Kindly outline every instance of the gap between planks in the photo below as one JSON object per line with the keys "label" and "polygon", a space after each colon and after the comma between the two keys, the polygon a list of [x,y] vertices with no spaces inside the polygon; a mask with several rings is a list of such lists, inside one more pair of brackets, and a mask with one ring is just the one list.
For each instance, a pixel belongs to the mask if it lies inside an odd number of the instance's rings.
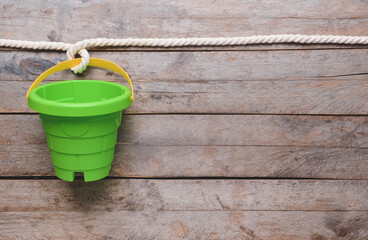
{"label": "gap between planks", "polygon": [[[310,213],[316,212],[325,213],[323,212],[330,213],[334,213],[334,212],[338,213],[342,212],[351,213],[357,212],[355,213],[368,213],[368,210],[343,210],[345,209],[337,210],[266,210],[268,209],[262,210],[207,210],[203,209],[195,210],[150,210],[152,209],[146,210],[137,211],[135,210],[112,210],[109,209],[105,210],[95,210],[91,211],[95,214],[96,213],[117,212],[148,212],[146,213],[155,212],[219,212],[223,213],[242,212],[253,212],[257,213],[262,212],[289,212],[291,213],[296,212],[294,213],[301,212],[312,212]],[[21,211],[0,211],[0,216],[1,214],[10,213],[35,213],[46,213],[77,212],[74,210],[64,210],[56,211],[58,210],[48,211],[47,210],[41,211],[32,211],[34,210],[28,211],[23,210]]]}
{"label": "gap between planks", "polygon": [[[217,176],[199,176],[195,177],[190,176],[186,177],[184,176],[172,177],[156,177],[148,176],[150,177],[140,176],[108,176],[99,181],[110,180],[162,180],[169,181],[184,180],[191,181],[204,180],[208,181],[227,180],[240,180],[249,181],[256,180],[279,181],[289,181],[293,180],[300,181],[308,180],[329,181],[368,181],[365,179],[360,179],[338,178],[325,178],[321,177],[317,178],[317,177],[313,178],[309,177],[308,178],[298,177],[289,177],[291,178],[285,177],[239,177]],[[58,177],[54,176],[0,176],[0,181],[3,180],[57,180],[62,181]],[[83,181],[83,176],[77,175],[75,177],[75,181]],[[80,174],[77,171],[76,174]]]}
{"label": "gap between planks", "polygon": [[[212,115],[217,116],[215,115],[224,116],[228,115],[231,116],[284,116],[315,116],[317,117],[322,116],[320,117],[326,116],[326,117],[330,116],[335,117],[333,116],[340,117],[367,117],[368,115],[368,114],[316,114],[296,113],[292,114],[288,113],[228,113],[224,112],[218,113],[194,113],[176,112],[172,113],[168,112],[168,113],[146,112],[130,112],[126,113],[123,113],[123,115],[138,115],[136,116],[143,115],[204,115],[209,116],[207,115]],[[0,116],[3,115],[38,115],[38,112],[0,112]]]}

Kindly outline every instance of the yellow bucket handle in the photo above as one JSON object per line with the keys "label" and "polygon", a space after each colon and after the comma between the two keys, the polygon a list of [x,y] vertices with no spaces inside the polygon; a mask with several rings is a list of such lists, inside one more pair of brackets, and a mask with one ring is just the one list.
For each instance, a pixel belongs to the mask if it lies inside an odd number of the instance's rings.
{"label": "yellow bucket handle", "polygon": [[[42,73],[33,83],[30,87],[28,91],[26,96],[28,100],[29,94],[34,88],[35,88],[45,79],[52,74],[56,72],[65,70],[76,66],[80,64],[81,60],[81,58],[76,58],[78,59],[73,59],[61,62]],[[94,66],[108,69],[120,74],[127,80],[130,86],[131,90],[131,96],[130,96],[132,103],[134,100],[134,95],[132,83],[130,78],[126,72],[116,64],[112,62],[103,59],[95,58],[90,58],[90,62],[89,62],[88,66]]]}

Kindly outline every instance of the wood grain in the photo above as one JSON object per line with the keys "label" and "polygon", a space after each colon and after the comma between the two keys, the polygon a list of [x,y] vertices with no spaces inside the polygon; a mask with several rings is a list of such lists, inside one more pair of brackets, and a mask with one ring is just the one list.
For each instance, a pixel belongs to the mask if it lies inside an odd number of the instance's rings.
{"label": "wood grain", "polygon": [[[0,49],[0,186],[0,239],[138,239],[261,240],[287,240],[368,239],[368,157],[368,96],[367,74],[368,46],[350,46],[290,44],[286,45],[258,45],[229,47],[141,48],[108,48],[90,51],[91,56],[111,60],[124,68],[132,77],[137,97],[135,104],[124,113],[110,179],[88,183],[77,180],[73,184],[55,179],[44,133],[38,118],[28,107],[24,96],[32,81],[45,70],[66,58],[65,53]],[[365,35],[368,24],[368,5],[365,1],[325,0],[193,1],[117,1],[74,0],[37,2],[29,0],[14,1],[7,0],[0,2],[0,38],[13,39],[75,42],[86,38],[167,37],[225,37],[288,33],[310,34]],[[109,71],[89,67],[84,74],[77,76],[67,71],[50,76],[49,81],[64,79],[98,79],[121,82],[121,77]],[[226,179],[233,178],[322,178],[317,180],[285,179]]]}
{"label": "wood grain", "polygon": [[125,1],[123,5],[117,0],[106,2],[69,0],[56,4],[52,1],[36,3],[30,0],[23,0],[15,4],[12,0],[2,1],[0,6],[3,10],[0,14],[2,21],[0,37],[13,39],[75,42],[86,38],[107,37],[111,38],[134,37],[229,37],[243,35],[258,35],[288,33],[314,34],[357,35],[365,35],[368,24],[368,5],[364,2],[343,0],[339,1],[319,0],[311,2],[302,0],[252,1],[242,1],[238,0],[222,2],[204,1],[182,1],[178,2],[160,0],[153,3],[148,0],[138,2],[134,1]]}
{"label": "wood grain", "polygon": [[[355,50],[336,50],[316,51],[304,52],[234,52],[175,52],[153,53],[96,53],[96,57],[102,57],[113,61],[124,67],[132,77],[136,95],[136,101],[127,111],[134,113],[251,113],[286,114],[368,114],[368,88],[366,77],[368,70],[364,62],[368,61],[367,53]],[[24,97],[28,88],[36,77],[64,57],[60,54],[47,53],[1,52],[0,63],[0,111],[8,113],[31,112]],[[101,69],[90,69],[81,77],[116,81],[122,82],[119,76]],[[68,71],[50,77],[50,80],[79,78]]]}
{"label": "wood grain", "polygon": [[130,179],[109,179],[100,181],[87,183],[79,179],[72,183],[59,180],[7,180],[0,181],[0,211],[17,212],[34,211],[137,211],[268,211],[368,211],[368,203],[366,199],[368,195],[367,180],[248,180],[152,180]]}
{"label": "wood grain", "polygon": [[[367,117],[309,116],[216,115],[124,115],[119,135],[111,176],[140,177],[280,177],[325,178],[350,179],[367,179]],[[43,131],[37,115],[2,115],[0,119],[0,125],[4,130],[0,136],[0,176],[54,176],[53,170]]]}
{"label": "wood grain", "polygon": [[[367,179],[368,149],[350,148],[308,147],[280,146],[149,146],[118,144],[115,151],[115,156],[110,175],[116,177],[164,178],[179,177],[229,177],[314,178],[345,179]],[[0,145],[0,160],[1,166],[0,175],[4,177],[21,176],[54,176],[54,171],[47,146],[43,144],[11,145]]]}
{"label": "wood grain", "polygon": [[[368,82],[357,80],[332,80],[316,81],[303,80],[299,81],[209,81],[188,83],[182,82],[148,81],[135,81],[135,103],[125,111],[129,113],[234,113],[241,114],[245,113],[280,114],[350,114],[357,115],[368,114]],[[7,113],[35,112],[27,106],[26,92],[31,83],[27,81],[0,81],[0,112]]]}
{"label": "wood grain", "polygon": [[[199,52],[102,52],[93,52],[93,57],[103,58],[114,62],[126,70],[134,81],[140,80],[153,81],[186,82],[184,83],[211,81],[263,81],[270,80],[275,81],[326,80],[366,80],[368,69],[366,63],[368,59],[368,49],[335,49],[331,50],[279,51],[221,51]],[[0,51],[0,81],[13,80],[32,81],[44,71],[61,61],[66,60],[66,54],[54,52],[14,51]],[[123,81],[121,76],[104,69],[90,67],[81,76],[96,79]],[[74,79],[79,78],[69,70],[49,76],[48,80]]]}
{"label": "wood grain", "polygon": [[87,212],[67,211],[65,212],[10,212],[0,213],[0,238],[5,239],[26,239],[30,240],[47,239],[138,239],[147,240],[156,239],[171,240],[188,239],[211,240],[227,239],[232,240],[244,239],[269,240],[292,240],[296,239],[307,240],[327,240],[340,239],[344,240],[357,239],[367,239],[368,235],[367,227],[368,217],[367,211],[349,212],[331,212],[309,211],[305,212],[285,211],[252,211],[248,212],[236,211],[145,211],[138,212],[134,211],[101,211]]}
{"label": "wood grain", "polygon": [[[123,115],[122,126],[119,131],[118,140],[119,144],[129,144],[155,146],[248,146],[302,146],[368,148],[367,124],[368,117],[364,116],[359,117],[347,116],[302,116],[284,115],[280,116],[246,115]],[[2,132],[1,143],[10,145],[19,144],[23,145],[32,144],[43,144],[46,139],[37,115],[1,115],[0,120],[1,126],[6,127],[6,131]]]}
{"label": "wood grain", "polygon": [[0,207],[0,238],[5,239],[34,239],[53,238],[90,239],[246,239],[365,239],[368,235],[366,224],[368,220],[366,199],[367,195],[366,181],[267,180],[151,180],[121,179],[86,183],[79,181],[72,183],[56,180],[0,180]]}
{"label": "wood grain", "polygon": [[[106,48],[99,51],[90,50],[91,56],[111,60],[124,68],[133,79],[137,100],[123,117],[110,179],[88,183],[77,180],[73,183],[55,180],[45,137],[37,115],[28,108],[24,96],[32,81],[45,70],[66,58],[63,52],[41,52],[0,48],[0,185],[0,239],[138,239],[261,240],[287,240],[368,239],[368,176],[368,96],[367,92],[368,46],[350,46],[289,44],[285,45],[259,45],[228,47],[174,48]],[[329,0],[190,1],[117,1],[74,0],[37,2],[29,0],[14,1],[6,0],[0,3],[0,38],[14,39],[74,42],[87,38],[158,37],[225,37],[288,33],[310,34],[365,35],[368,24],[368,5],[365,1]],[[100,69],[90,68],[79,77],[67,71],[53,75],[49,80],[72,79],[98,79],[121,82],[119,75]],[[233,178],[329,178],[324,180],[278,179],[226,179]]]}

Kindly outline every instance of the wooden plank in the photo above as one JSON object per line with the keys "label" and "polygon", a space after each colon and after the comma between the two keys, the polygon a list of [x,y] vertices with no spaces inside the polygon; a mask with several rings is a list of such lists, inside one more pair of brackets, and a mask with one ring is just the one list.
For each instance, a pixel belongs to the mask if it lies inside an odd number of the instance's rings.
{"label": "wooden plank", "polygon": [[[167,177],[282,177],[357,179],[367,179],[367,117],[287,116],[207,115],[124,115],[122,126],[119,132],[119,142],[117,146],[111,176]],[[43,130],[37,115],[1,115],[0,122],[2,133],[0,137],[0,176],[54,176],[53,170]]]}
{"label": "wooden plank", "polygon": [[[347,50],[292,52],[247,52],[181,53],[177,52],[153,53],[98,53],[96,57],[100,57],[112,60],[125,67],[132,76],[136,94],[136,102],[126,111],[136,113],[256,113],[279,114],[368,114],[368,86],[366,82],[366,65],[361,63],[368,61],[368,55],[365,51]],[[2,52],[0,60],[0,111],[8,113],[31,112],[26,103],[25,94],[33,79],[45,70],[64,57],[60,54],[46,53],[18,53]],[[100,69],[90,69],[81,78],[89,78],[122,81],[119,76]],[[78,78],[68,70],[49,78],[53,80]],[[5,80],[24,80],[22,81],[3,81]]]}
{"label": "wooden plank", "polygon": [[[336,49],[331,50],[282,51],[236,51],[190,52],[93,52],[93,57],[102,58],[115,62],[126,70],[133,80],[183,82],[224,81],[263,81],[270,80],[274,81],[327,80],[366,80],[368,55],[368,49]],[[0,81],[15,80],[27,80],[31,82],[44,71],[61,61],[66,60],[66,53],[48,52],[20,51],[15,52],[9,51],[0,51]],[[90,67],[82,76],[87,78],[122,81],[121,76],[103,69]],[[69,70],[49,76],[48,80],[75,79],[78,77]]]}
{"label": "wooden plank", "polygon": [[1,239],[12,238],[40,239],[48,236],[54,238],[68,236],[72,238],[114,237],[140,239],[150,239],[154,237],[161,239],[171,239],[182,236],[173,229],[183,226],[187,239],[228,239],[232,237],[236,239],[252,235],[261,239],[322,239],[330,239],[338,236],[342,237],[362,239],[366,236],[367,204],[365,200],[367,195],[366,181],[359,181],[265,180],[138,180],[122,179],[85,183],[78,181],[71,183],[55,180],[0,180],[0,192],[3,197],[0,200],[0,217],[0,235]]}
{"label": "wooden plank", "polygon": [[[118,144],[115,151],[115,156],[110,174],[110,176],[121,177],[203,177],[270,177],[293,178],[319,178],[342,179],[368,179],[367,173],[368,159],[368,149],[348,148],[304,147],[282,146],[149,146]],[[0,145],[0,159],[1,167],[0,176],[54,176],[54,170],[50,158],[49,151],[45,143],[40,144],[14,145]]]}
{"label": "wooden plank", "polygon": [[[135,93],[135,103],[125,111],[128,113],[250,113],[279,114],[368,114],[368,81],[352,80],[340,80],[308,81],[303,80],[299,81],[209,81],[188,83],[182,82],[134,81]],[[27,106],[26,92],[31,83],[27,81],[0,81],[0,111],[4,113],[14,113],[35,112]]]}
{"label": "wooden plank", "polygon": [[[154,146],[243,146],[302,146],[335,147],[368,148],[367,124],[368,116],[326,116],[260,115],[123,115],[122,126],[119,131],[118,138],[118,143]],[[37,115],[0,115],[0,122],[3,130],[0,139],[2,144],[41,144],[45,143],[44,133]]]}
{"label": "wooden plank", "polygon": [[231,240],[246,239],[252,239],[277,240],[281,239],[290,240],[296,239],[307,240],[358,239],[368,239],[367,223],[368,215],[367,211],[351,212],[331,212],[309,211],[305,212],[283,211],[253,211],[249,212],[229,211],[189,211],[147,211],[139,212],[133,211],[89,212],[66,211],[68,212],[12,212],[0,213],[0,239],[27,239],[31,240],[44,239],[154,239],[172,240],[187,239],[212,240],[227,239]]}
{"label": "wooden plank", "polygon": [[30,0],[23,0],[15,5],[13,1],[2,1],[1,6],[4,10],[0,14],[2,21],[2,30],[0,34],[0,38],[9,38],[25,40],[36,40],[73,42],[87,38],[106,37],[114,38],[129,37],[217,37],[221,36],[228,37],[243,35],[256,35],[289,33],[312,34],[359,35],[365,35],[368,24],[368,7],[363,1],[343,1],[319,0],[311,2],[301,0],[253,1],[245,1],[235,0],[230,2],[192,1],[169,2],[162,0],[152,2],[148,0],[138,2],[134,1],[127,1],[122,4],[117,0],[104,2],[69,0],[56,4],[52,1],[36,3]]}
{"label": "wooden plank", "polygon": [[368,211],[368,197],[367,180],[234,180],[171,180],[109,179],[105,180],[87,183],[81,180],[77,180],[73,183],[57,180],[0,180],[0,211],[16,212],[35,211],[149,211],[274,211]]}

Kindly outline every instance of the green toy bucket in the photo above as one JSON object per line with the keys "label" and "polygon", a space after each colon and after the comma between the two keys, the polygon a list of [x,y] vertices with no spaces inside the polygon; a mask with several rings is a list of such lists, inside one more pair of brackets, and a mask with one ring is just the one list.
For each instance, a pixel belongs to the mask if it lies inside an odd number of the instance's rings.
{"label": "green toy bucket", "polygon": [[83,172],[85,182],[94,181],[106,177],[109,173],[114,155],[118,129],[121,123],[122,110],[130,106],[134,99],[131,80],[125,71],[113,63],[102,59],[91,58],[89,66],[103,67],[121,74],[129,83],[131,90],[120,84],[110,82],[94,80],[73,80],[50,83],[39,86],[37,85],[48,76],[56,72],[71,68],[79,64],[82,59],[74,59],[62,62],[46,71],[37,78],[28,91],[27,95],[29,107],[39,113],[40,119],[46,134],[47,141],[55,171],[56,176],[67,181],[74,181],[75,172]]}

